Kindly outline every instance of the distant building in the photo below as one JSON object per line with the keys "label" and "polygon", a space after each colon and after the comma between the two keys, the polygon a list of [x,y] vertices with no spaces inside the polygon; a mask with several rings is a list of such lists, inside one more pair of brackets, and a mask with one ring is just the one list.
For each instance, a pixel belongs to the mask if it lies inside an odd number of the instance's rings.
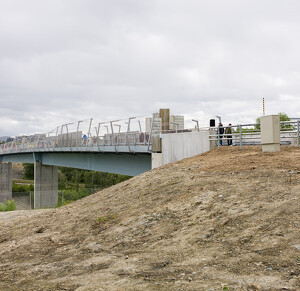
{"label": "distant building", "polygon": [[171,115],[170,118],[170,130],[174,130],[178,129],[179,130],[183,130],[184,128],[184,116],[175,115]]}
{"label": "distant building", "polygon": [[[184,128],[184,116],[174,115],[170,115],[170,109],[161,109],[160,108],[159,113],[154,113],[153,129],[151,130],[156,131],[163,131],[174,130],[178,129],[179,130],[183,130]],[[152,118],[146,118],[145,120],[145,124],[146,132],[150,132],[151,128],[152,120]]]}

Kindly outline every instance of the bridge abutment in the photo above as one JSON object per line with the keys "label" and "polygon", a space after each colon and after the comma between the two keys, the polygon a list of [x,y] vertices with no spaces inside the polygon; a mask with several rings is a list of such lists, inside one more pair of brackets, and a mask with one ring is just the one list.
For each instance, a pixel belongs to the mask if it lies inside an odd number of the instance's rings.
{"label": "bridge abutment", "polygon": [[0,162],[0,202],[5,202],[5,200],[11,200],[12,198],[12,163],[10,162],[6,163],[2,162]]}
{"label": "bridge abutment", "polygon": [[39,161],[34,162],[34,208],[51,208],[56,206],[58,202],[58,166],[52,166],[44,165]]}

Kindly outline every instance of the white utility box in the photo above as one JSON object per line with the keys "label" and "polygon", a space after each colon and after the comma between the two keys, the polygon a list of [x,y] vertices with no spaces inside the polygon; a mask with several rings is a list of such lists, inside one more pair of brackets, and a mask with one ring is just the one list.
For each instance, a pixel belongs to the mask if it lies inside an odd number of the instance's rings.
{"label": "white utility box", "polygon": [[280,151],[280,119],[279,115],[269,115],[265,116],[261,116],[260,119],[261,137],[262,151],[265,152],[275,152]]}

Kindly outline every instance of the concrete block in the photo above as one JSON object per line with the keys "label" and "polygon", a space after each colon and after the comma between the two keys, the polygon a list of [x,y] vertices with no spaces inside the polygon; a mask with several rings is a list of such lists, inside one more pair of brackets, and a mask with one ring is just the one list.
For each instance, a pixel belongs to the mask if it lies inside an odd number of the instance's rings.
{"label": "concrete block", "polygon": [[34,208],[51,208],[56,206],[58,202],[58,168],[55,166],[51,166],[43,165],[38,160],[34,165]]}
{"label": "concrete block", "polygon": [[0,202],[5,202],[5,200],[12,200],[12,164],[11,162],[7,163],[0,162]]}

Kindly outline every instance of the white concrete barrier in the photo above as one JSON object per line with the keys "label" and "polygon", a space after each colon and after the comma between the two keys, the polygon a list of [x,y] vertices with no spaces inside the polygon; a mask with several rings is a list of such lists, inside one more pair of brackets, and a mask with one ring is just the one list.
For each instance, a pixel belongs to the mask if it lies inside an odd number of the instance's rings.
{"label": "white concrete barrier", "polygon": [[161,138],[162,138],[162,153],[152,154],[152,168],[153,168],[174,162],[206,152],[210,150],[209,130],[205,130],[203,131],[197,131],[191,132],[177,133],[163,134]]}

